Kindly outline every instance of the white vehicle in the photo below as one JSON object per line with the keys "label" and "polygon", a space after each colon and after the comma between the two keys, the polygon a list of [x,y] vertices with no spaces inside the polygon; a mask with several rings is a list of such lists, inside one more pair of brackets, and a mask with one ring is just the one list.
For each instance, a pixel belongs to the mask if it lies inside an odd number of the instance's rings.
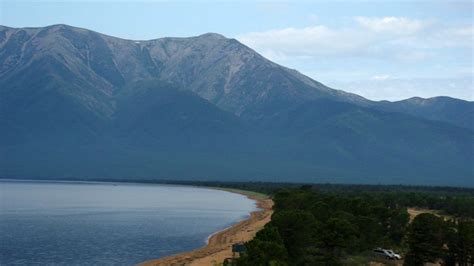
{"label": "white vehicle", "polygon": [[400,255],[396,253],[391,250],[381,249],[383,248],[378,248],[373,250],[374,254],[375,254],[378,256],[383,257],[388,259],[397,260],[401,259],[401,257]]}
{"label": "white vehicle", "polygon": [[401,259],[401,255],[400,255],[396,253],[392,250],[385,250],[392,255],[394,259],[399,260]]}

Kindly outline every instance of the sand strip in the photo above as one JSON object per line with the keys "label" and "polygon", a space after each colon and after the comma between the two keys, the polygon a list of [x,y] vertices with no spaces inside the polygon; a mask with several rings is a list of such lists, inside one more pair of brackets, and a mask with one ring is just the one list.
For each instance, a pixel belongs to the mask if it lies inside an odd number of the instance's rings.
{"label": "sand strip", "polygon": [[273,201],[268,198],[264,198],[255,194],[255,193],[236,190],[228,190],[228,191],[244,195],[257,202],[257,206],[260,210],[252,212],[249,218],[221,231],[215,233],[209,237],[208,242],[206,246],[198,249],[170,256],[141,263],[140,266],[171,265],[213,266],[223,262],[224,259],[232,257],[232,252],[231,248],[233,244],[251,240],[259,230],[263,228],[265,224],[271,220]]}

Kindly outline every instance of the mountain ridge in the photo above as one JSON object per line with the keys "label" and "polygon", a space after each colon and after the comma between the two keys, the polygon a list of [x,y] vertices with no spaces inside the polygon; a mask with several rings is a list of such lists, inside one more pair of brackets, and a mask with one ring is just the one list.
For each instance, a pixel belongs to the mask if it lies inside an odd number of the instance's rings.
{"label": "mountain ridge", "polygon": [[0,122],[5,129],[0,134],[0,144],[5,150],[0,159],[3,177],[33,176],[125,177],[219,179],[239,180],[248,179],[342,182],[424,183],[473,185],[474,170],[469,164],[474,158],[473,102],[443,97],[427,100],[411,99],[395,102],[375,102],[354,94],[332,89],[296,71],[273,63],[236,40],[210,33],[188,38],[162,38],[145,41],[121,39],[66,25],[55,25],[51,27],[20,29],[0,27]]}

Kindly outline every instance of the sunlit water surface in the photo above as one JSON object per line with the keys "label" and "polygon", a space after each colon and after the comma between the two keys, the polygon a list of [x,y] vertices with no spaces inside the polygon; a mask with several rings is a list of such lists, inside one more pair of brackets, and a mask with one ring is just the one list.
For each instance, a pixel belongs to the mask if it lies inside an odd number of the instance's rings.
{"label": "sunlit water surface", "polygon": [[196,248],[205,245],[207,237],[214,232],[225,228],[242,219],[246,218],[255,207],[255,203],[243,196],[218,190],[181,186],[98,183],[33,182],[0,181],[0,265],[48,264],[61,265],[131,265],[151,259],[165,256]]}

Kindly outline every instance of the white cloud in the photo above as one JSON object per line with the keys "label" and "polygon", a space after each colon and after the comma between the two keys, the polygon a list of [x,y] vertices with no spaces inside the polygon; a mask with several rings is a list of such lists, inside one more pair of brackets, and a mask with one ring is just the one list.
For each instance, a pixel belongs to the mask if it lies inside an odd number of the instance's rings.
{"label": "white cloud", "polygon": [[389,79],[392,77],[389,75],[375,75],[374,77],[373,75],[371,79],[374,80],[380,81]]}
{"label": "white cloud", "polygon": [[409,98],[415,96],[426,98],[441,96],[449,96],[474,101],[474,95],[472,92],[472,80],[469,78],[434,78],[394,78],[376,81],[372,80],[338,81],[329,82],[328,85],[358,94],[373,100],[386,100],[395,101]]}
{"label": "white cloud", "polygon": [[271,55],[280,57],[291,56],[312,56],[335,55],[345,55],[363,52],[372,37],[362,32],[349,29],[331,29],[322,25],[301,28],[290,28],[278,29],[261,32],[253,32],[236,37],[241,41],[249,46],[266,55]]}
{"label": "white cloud", "polygon": [[471,25],[469,26],[459,28],[455,28],[455,29],[451,31],[454,36],[463,37],[468,37],[472,38],[472,37],[474,34],[474,26]]}
{"label": "white cloud", "polygon": [[470,25],[468,26],[456,27],[452,27],[444,28],[432,33],[430,36],[428,36],[427,42],[430,42],[433,46],[442,47],[472,46],[474,42],[474,26]]}
{"label": "white cloud", "polygon": [[308,27],[298,28],[291,27],[279,29],[275,29],[259,32],[252,32],[238,36],[237,39],[273,60],[283,60],[289,57],[341,57],[356,56],[368,58],[390,58],[394,60],[409,61],[415,61],[424,60],[433,56],[433,49],[438,49],[454,47],[472,47],[474,32],[473,26],[460,26],[456,27],[443,25],[431,20],[421,20],[402,17],[384,17],[380,18],[360,17],[353,18],[356,23],[350,26],[337,28],[324,25],[316,25]]}
{"label": "white cloud", "polygon": [[395,54],[395,58],[401,61],[408,62],[414,62],[423,60],[432,57],[432,56],[433,55],[428,52],[418,50],[414,50],[406,49],[408,50],[403,50]]}
{"label": "white cloud", "polygon": [[417,33],[429,26],[433,22],[429,21],[426,21],[410,19],[403,17],[385,17],[379,18],[359,17],[354,18],[358,24],[369,31],[373,31],[377,33],[384,33],[400,35],[408,35]]}
{"label": "white cloud", "polygon": [[[447,95],[472,100],[474,70],[472,61],[474,49],[474,29],[473,25],[449,24],[441,21],[413,19],[402,17],[383,17],[379,18],[353,17],[353,23],[337,27],[319,24],[303,28],[290,27],[250,33],[237,36],[237,39],[270,59],[287,66],[295,68],[332,87],[350,91],[372,99],[386,99],[395,100],[415,96],[430,97],[440,95]],[[442,66],[443,70],[438,69],[436,65]]]}

